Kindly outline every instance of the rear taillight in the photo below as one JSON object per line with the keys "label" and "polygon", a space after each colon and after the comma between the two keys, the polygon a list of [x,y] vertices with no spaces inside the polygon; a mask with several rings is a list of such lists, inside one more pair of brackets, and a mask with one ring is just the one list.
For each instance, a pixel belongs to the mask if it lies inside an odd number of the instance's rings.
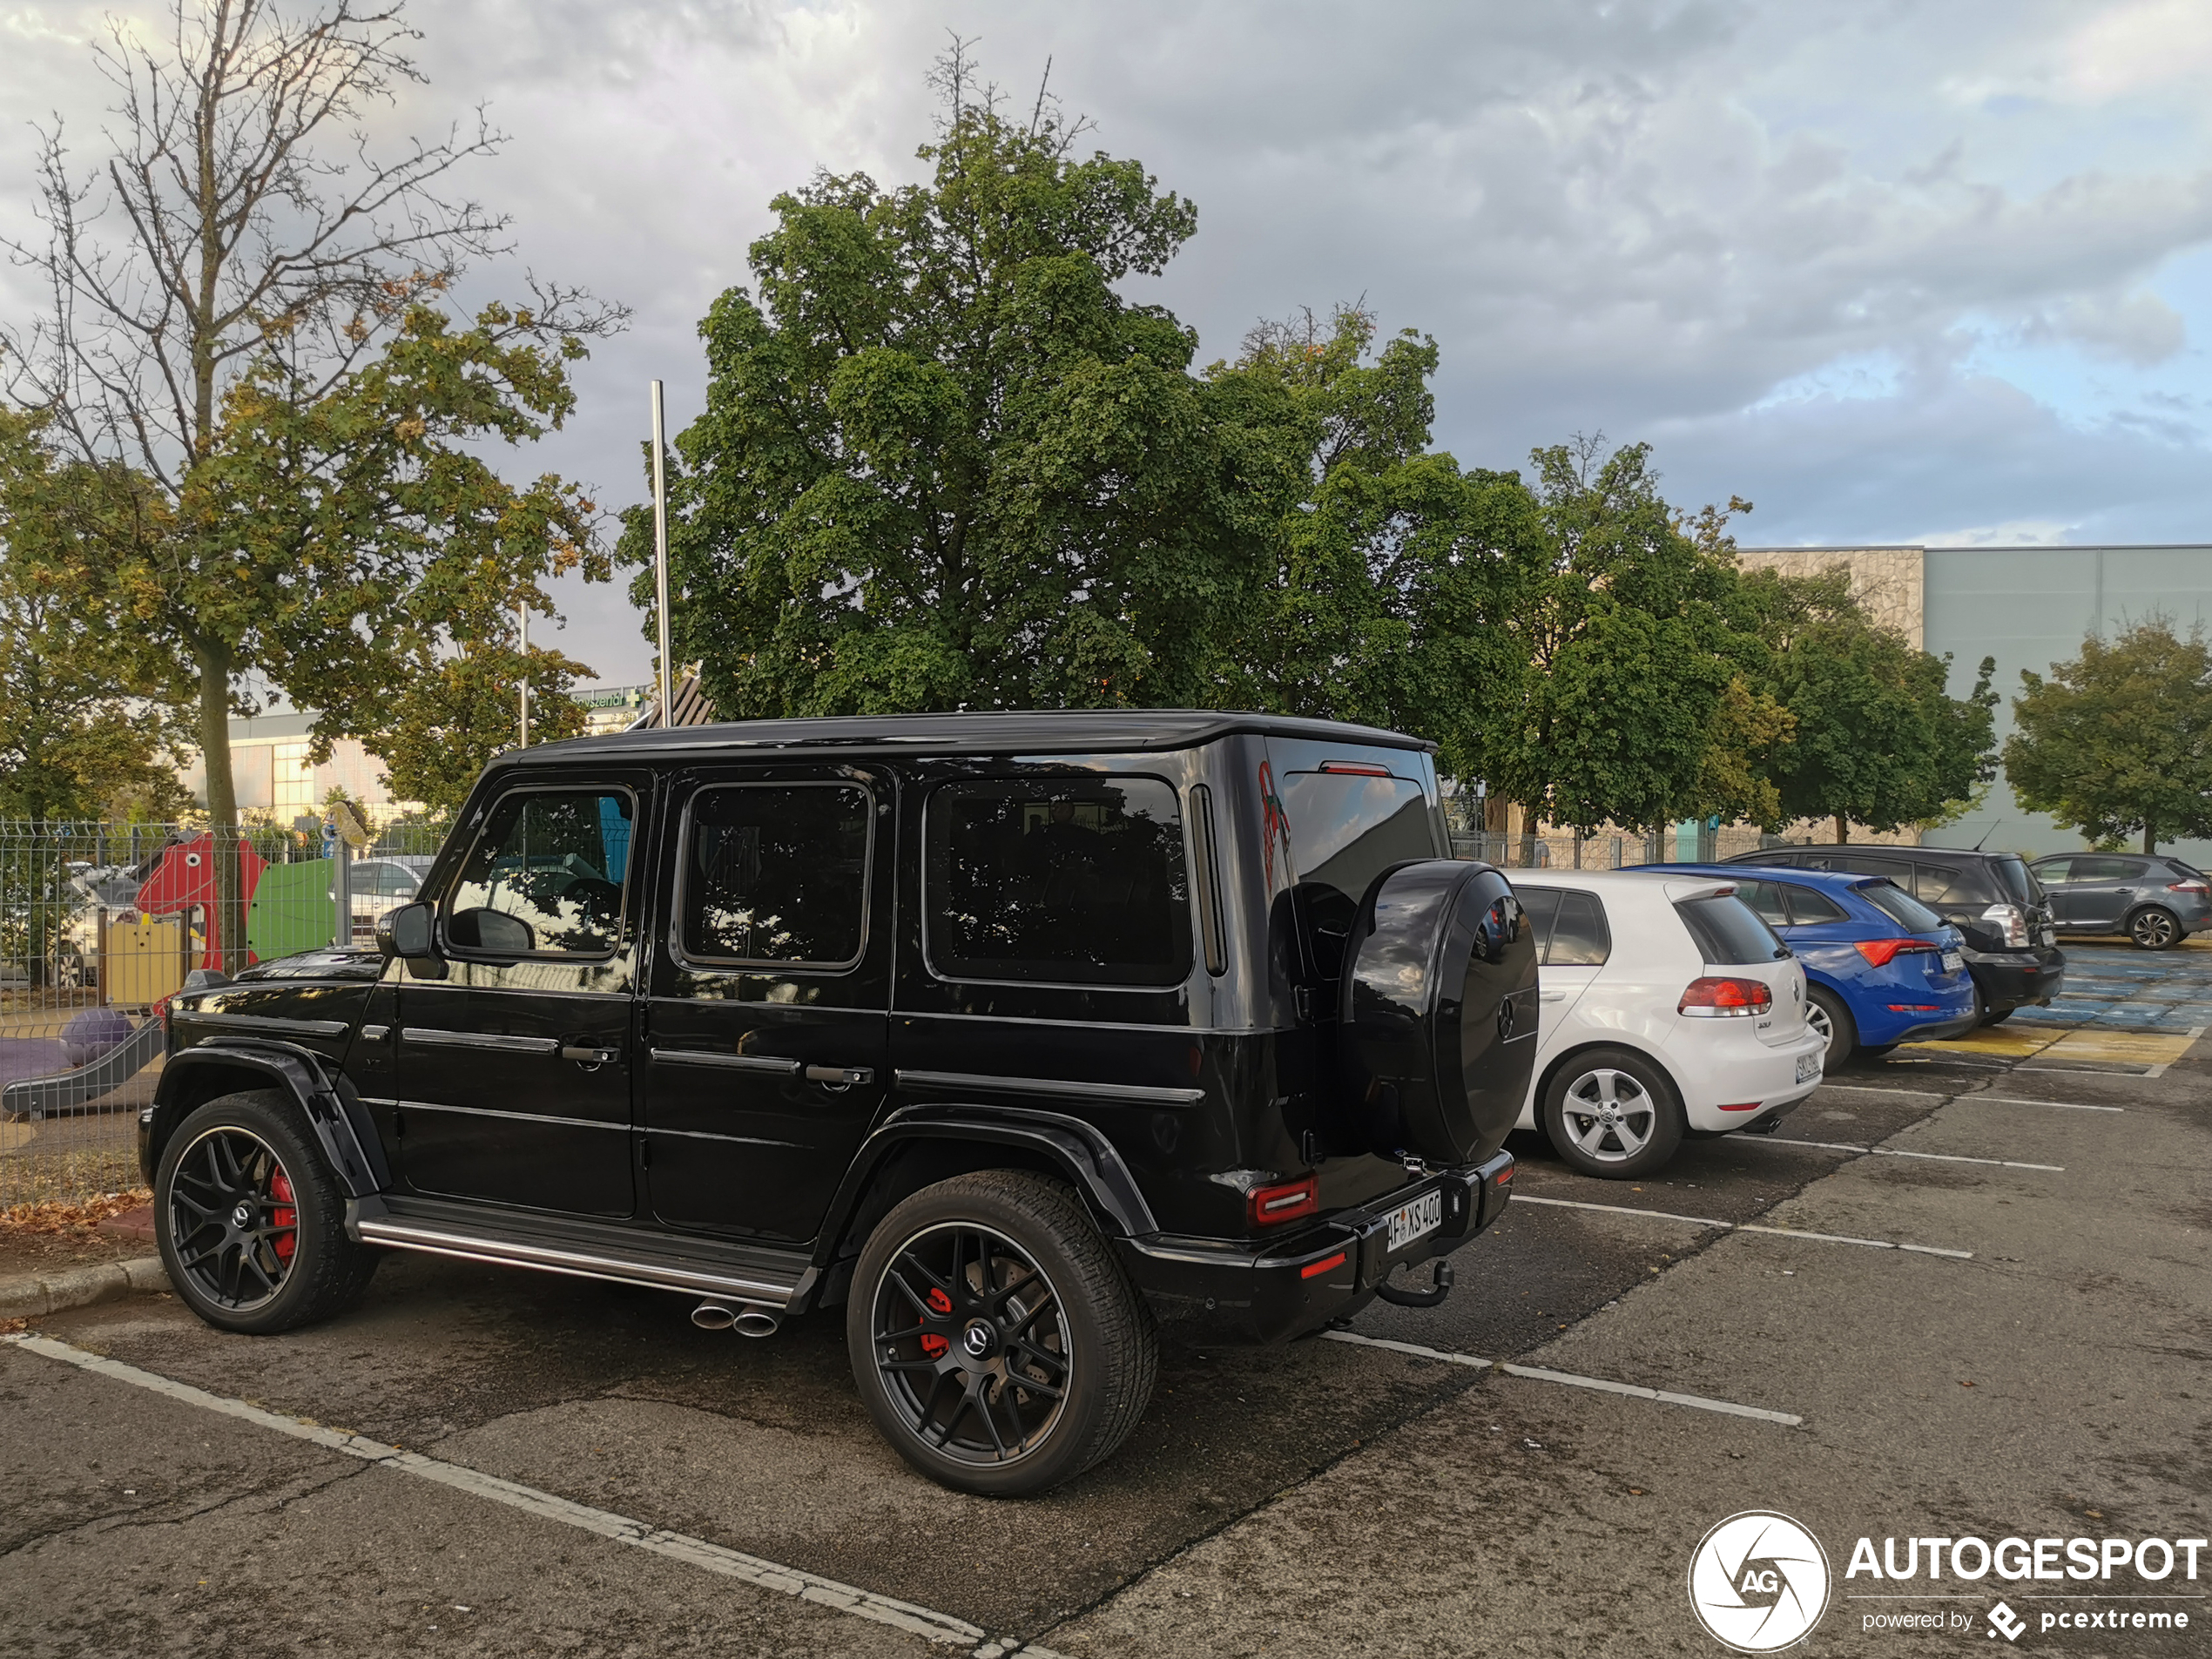
{"label": "rear taillight", "polygon": [[2007,948],[2019,948],[2027,947],[2030,943],[2027,916],[2016,905],[2000,903],[1990,906],[1983,914],[1982,920],[1997,924],[2004,929],[2005,944]]}
{"label": "rear taillight", "polygon": [[2172,893],[2193,894],[2202,896],[2212,896],[2212,886],[2203,881],[2192,880],[2170,884],[2166,890]]}
{"label": "rear taillight", "polygon": [[1899,954],[1918,952],[1935,952],[1941,948],[1937,945],[1912,938],[1855,941],[1855,948],[1871,967],[1885,967]]}
{"label": "rear taillight", "polygon": [[1676,1010],[1682,1015],[1705,1017],[1741,1017],[1768,1013],[1773,1006],[1772,991],[1765,982],[1750,979],[1716,976],[1696,979],[1684,990]]}
{"label": "rear taillight", "polygon": [[1274,1224],[1317,1214],[1319,1208],[1317,1176],[1309,1175],[1299,1181],[1252,1190],[1248,1196],[1248,1218],[1255,1225]]}

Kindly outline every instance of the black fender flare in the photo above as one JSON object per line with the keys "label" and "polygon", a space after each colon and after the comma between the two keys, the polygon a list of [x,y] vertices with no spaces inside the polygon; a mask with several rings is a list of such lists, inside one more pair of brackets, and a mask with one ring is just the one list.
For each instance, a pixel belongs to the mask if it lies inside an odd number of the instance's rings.
{"label": "black fender flare", "polygon": [[1121,1155],[1101,1130],[1080,1118],[1042,1109],[996,1103],[931,1103],[898,1109],[873,1131],[857,1152],[833,1201],[819,1237],[815,1264],[827,1267],[884,1160],[900,1146],[921,1140],[948,1140],[1016,1147],[1041,1155],[1061,1169],[1084,1194],[1095,1210],[1124,1237],[1143,1237],[1158,1232],[1158,1223]]}
{"label": "black fender flare", "polygon": [[338,1182],[349,1197],[366,1197],[387,1189],[391,1181],[381,1140],[351,1083],[324,1056],[296,1045],[261,1040],[216,1038],[171,1055],[164,1065],[148,1119],[147,1163],[149,1177],[176,1118],[185,1086],[194,1072],[212,1067],[253,1072],[293,1095],[308,1121]]}

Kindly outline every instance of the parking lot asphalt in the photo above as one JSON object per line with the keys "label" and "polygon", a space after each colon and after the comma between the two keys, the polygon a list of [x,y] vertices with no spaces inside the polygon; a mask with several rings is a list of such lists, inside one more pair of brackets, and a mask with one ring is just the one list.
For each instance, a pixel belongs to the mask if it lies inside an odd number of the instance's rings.
{"label": "parking lot asphalt", "polygon": [[[1371,1307],[1346,1332],[1268,1352],[1170,1345],[1152,1413],[1116,1460],[1041,1501],[962,1499],[917,1480],[875,1437],[852,1388],[837,1318],[796,1320],[766,1342],[693,1330],[675,1297],[415,1258],[390,1259],[355,1313],[279,1339],[222,1336],[154,1297],[51,1316],[0,1352],[0,1653],[856,1653],[1262,1654],[1716,1653],[1684,1594],[1690,1553],[1715,1521],[1751,1507],[1791,1515],[1824,1541],[1834,1599],[1801,1652],[1878,1653],[1971,1642],[1974,1652],[2212,1652],[2204,1602],[2190,1631],[1991,1635],[1983,1617],[2001,1594],[2032,1615],[2074,1584],[1946,1584],[1966,1624],[1952,1635],[1867,1629],[1872,1581],[1843,1573],[1858,1537],[2205,1536],[2212,1528],[2212,1041],[2171,1010],[2212,1004],[2212,951],[2069,949],[2102,1011],[2060,1020],[2032,1009],[1959,1043],[1907,1048],[1835,1075],[1772,1136],[1690,1143],[1661,1177],[1632,1184],[1580,1178],[1523,1136],[1518,1199],[1497,1230],[1458,1255],[1459,1288],[1436,1310]],[[2209,1561],[2162,1592],[2202,1597]]]}

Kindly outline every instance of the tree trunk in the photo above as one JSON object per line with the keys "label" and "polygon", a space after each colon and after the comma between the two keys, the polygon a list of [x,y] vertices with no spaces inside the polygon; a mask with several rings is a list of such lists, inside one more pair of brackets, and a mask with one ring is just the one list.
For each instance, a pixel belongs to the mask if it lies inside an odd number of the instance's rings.
{"label": "tree trunk", "polygon": [[2155,826],[2146,821],[2143,834],[2142,853],[2146,855],[2155,854]]}
{"label": "tree trunk", "polygon": [[1846,814],[1839,813],[1835,815],[1836,836],[1836,842],[1839,845],[1848,844],[1848,835],[1849,821]]}
{"label": "tree trunk", "polygon": [[238,813],[227,729],[230,710],[228,662],[219,651],[205,647],[200,654],[199,722],[215,882],[215,903],[208,921],[206,966],[233,974],[246,965],[246,897],[242,879]]}

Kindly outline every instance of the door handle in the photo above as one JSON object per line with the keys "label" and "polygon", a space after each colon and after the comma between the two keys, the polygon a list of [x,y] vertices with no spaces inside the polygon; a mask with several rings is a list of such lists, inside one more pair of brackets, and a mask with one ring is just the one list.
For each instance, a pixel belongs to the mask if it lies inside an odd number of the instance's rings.
{"label": "door handle", "polygon": [[803,1075],[806,1081],[841,1087],[868,1084],[873,1081],[873,1069],[863,1067],[847,1068],[822,1065],[809,1065],[804,1068]]}
{"label": "door handle", "polygon": [[587,1044],[563,1044],[558,1049],[559,1058],[592,1067],[617,1062],[621,1059],[620,1049],[598,1047]]}
{"label": "door handle", "polygon": [[1541,1001],[1544,1002],[1555,1002],[1564,1001],[1567,994],[1563,991],[1541,992]]}

